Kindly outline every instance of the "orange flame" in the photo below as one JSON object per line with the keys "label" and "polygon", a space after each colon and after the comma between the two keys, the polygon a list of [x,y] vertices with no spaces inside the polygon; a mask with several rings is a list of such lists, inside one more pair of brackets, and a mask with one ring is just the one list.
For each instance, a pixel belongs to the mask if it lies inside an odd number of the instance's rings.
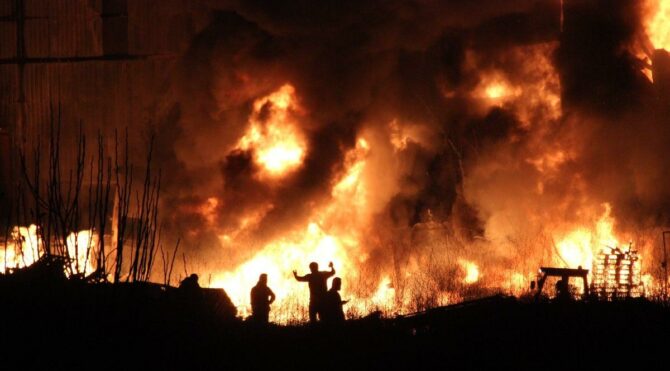
{"label": "orange flame", "polygon": [[239,141],[238,148],[242,150],[252,150],[255,163],[261,167],[263,171],[262,175],[270,177],[276,177],[284,175],[298,168],[302,163],[306,150],[306,142],[294,121],[293,114],[300,110],[296,103],[295,90],[292,85],[286,84],[276,91],[265,97],[256,100],[253,105],[253,111],[249,120],[250,125],[246,133]]}
{"label": "orange flame", "polygon": [[487,100],[494,105],[500,105],[521,95],[521,91],[519,87],[512,86],[505,78],[502,74],[496,72],[488,74],[484,74],[480,84],[475,91],[475,96]]}
{"label": "orange flame", "polygon": [[648,0],[647,3],[648,12],[646,22],[646,29],[650,40],[655,49],[661,49],[670,50],[670,0]]}
{"label": "orange flame", "polygon": [[[339,272],[356,272],[356,260],[365,259],[365,256],[357,255],[359,237],[355,228],[340,228],[334,220],[341,217],[343,213],[352,212],[365,206],[365,187],[361,178],[365,167],[365,157],[369,147],[368,142],[361,138],[347,156],[349,165],[346,171],[332,189],[332,202],[315,214],[311,221],[302,230],[298,230],[268,244],[252,258],[231,272],[221,272],[213,276],[212,287],[223,287],[237,305],[241,315],[246,316],[250,314],[250,304],[249,291],[255,284],[260,273],[267,273],[269,285],[275,292],[277,298],[270,316],[276,321],[284,322],[301,319],[300,314],[296,307],[305,307],[308,301],[307,287],[295,281],[291,272],[295,269],[302,271],[310,261],[317,262],[324,268],[328,262],[332,261]],[[221,241],[225,243],[232,243],[230,236],[222,236]],[[342,292],[343,297],[350,295],[346,288],[346,280]]]}
{"label": "orange flame", "polygon": [[556,247],[563,263],[570,268],[574,268],[581,266],[586,269],[591,269],[594,255],[602,248],[607,246],[614,247],[619,245],[618,239],[614,236],[614,220],[611,216],[611,205],[605,204],[605,210],[603,214],[596,222],[594,228],[582,227],[577,228],[571,231],[556,242]]}
{"label": "orange flame", "polygon": [[464,260],[460,260],[459,262],[464,270],[465,272],[465,276],[463,280],[464,283],[469,284],[475,283],[479,281],[480,275],[479,267],[473,262]]}
{"label": "orange flame", "polygon": [[[0,272],[5,274],[7,269],[18,269],[27,267],[33,264],[45,253],[44,246],[44,242],[39,234],[37,226],[33,224],[27,227],[19,226],[15,226],[12,230],[10,238],[6,243],[4,252],[0,254]],[[66,239],[66,247],[70,266],[66,273],[71,272],[76,272],[86,275],[94,271],[91,252],[98,246],[98,235],[89,230],[83,230],[78,232],[73,232],[68,235]]]}

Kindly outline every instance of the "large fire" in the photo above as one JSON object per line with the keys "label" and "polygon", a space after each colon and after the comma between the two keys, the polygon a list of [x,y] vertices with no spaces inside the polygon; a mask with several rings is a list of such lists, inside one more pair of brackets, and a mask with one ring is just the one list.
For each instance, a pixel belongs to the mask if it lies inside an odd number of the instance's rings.
{"label": "large fire", "polygon": [[[423,308],[418,304],[441,305],[463,300],[460,291],[499,290],[514,294],[524,293],[540,265],[592,268],[594,258],[601,248],[620,246],[614,231],[615,222],[609,204],[600,207],[602,214],[581,212],[595,217],[584,217],[578,224],[556,222],[544,227],[555,232],[541,249],[555,252],[547,257],[533,257],[525,266],[503,268],[497,263],[486,264],[487,257],[459,255],[454,261],[443,247],[424,256],[409,258],[400,272],[392,273],[382,267],[371,283],[362,269],[369,258],[364,241],[374,213],[374,199],[380,195],[375,186],[381,166],[375,158],[381,155],[390,156],[406,151],[410,143],[420,143],[430,136],[422,132],[421,126],[392,119],[382,132],[369,130],[360,133],[355,146],[346,154],[342,170],[331,185],[330,198],[325,204],[315,207],[308,221],[300,228],[288,231],[263,247],[249,259],[232,270],[213,272],[211,286],[225,288],[243,317],[251,314],[249,292],[262,272],[268,274],[270,286],[278,296],[270,316],[277,322],[305,321],[308,296],[307,286],[294,281],[292,270],[304,274],[309,262],[317,262],[323,271],[331,260],[344,282],[342,297],[350,300],[346,310],[352,315],[361,315],[377,309],[387,313],[406,312]],[[295,88],[287,84],[269,95],[255,101],[248,131],[240,141],[239,148],[253,152],[255,162],[263,168],[263,174],[271,178],[284,174],[300,167],[309,149],[300,132],[299,116],[288,112],[297,100]],[[557,120],[561,115],[557,78],[548,61],[555,45],[545,45],[518,52],[533,55],[534,66],[528,71],[529,75],[539,77],[542,82],[526,89],[521,83],[512,84],[501,72],[488,72],[472,94],[487,106],[509,106],[518,108],[523,127],[537,126],[537,111],[542,109],[544,120]],[[532,191],[542,195],[545,182],[550,182],[564,163],[579,155],[557,143],[523,161],[534,167],[540,176],[540,181]],[[224,246],[236,246],[242,243],[236,239],[247,228],[253,227],[272,206],[257,210],[243,218],[238,232],[221,235],[219,239]],[[209,198],[201,209],[204,218],[211,221],[211,208],[219,203],[216,198]],[[262,110],[268,110],[264,121],[259,118]],[[430,245],[441,244],[440,239]],[[450,283],[453,276],[457,283]]]}
{"label": "large fire", "polygon": [[[268,244],[253,257],[232,271],[215,273],[212,286],[225,288],[244,316],[250,314],[249,289],[255,284],[259,274],[266,273],[270,276],[269,284],[278,296],[272,314],[274,321],[285,322],[305,319],[308,296],[308,289],[294,280],[291,273],[295,268],[302,273],[310,261],[318,262],[323,270],[331,260],[345,283],[342,294],[344,299],[351,299],[347,310],[352,314],[363,314],[373,310],[382,310],[389,313],[413,310],[412,301],[423,295],[435,294],[436,298],[429,302],[433,305],[448,304],[462,299],[461,294],[422,279],[426,271],[423,260],[416,260],[407,265],[400,277],[383,273],[374,286],[363,291],[355,286],[366,273],[359,270],[368,257],[361,245],[370,218],[369,199],[374,195],[370,186],[370,176],[377,171],[370,163],[371,154],[375,152],[377,143],[360,136],[355,147],[347,155],[343,172],[332,186],[330,202],[315,211],[307,224]],[[619,248],[622,240],[615,232],[615,220],[611,214],[611,205],[605,204],[597,208],[601,213],[582,210],[578,214],[589,215],[576,224],[557,221],[545,228],[555,231],[542,249],[556,252],[548,257],[534,260],[534,265],[509,269],[468,258],[458,258],[456,275],[463,289],[472,286],[502,290],[517,295],[525,292],[539,265],[552,265],[565,267],[593,269],[595,256],[603,249]],[[534,107],[543,107],[546,119],[555,120],[561,116],[557,78],[547,59],[554,46],[542,46],[531,50],[536,61],[535,73],[546,78],[526,91],[525,87],[513,85],[503,76],[496,73],[486,75],[473,95],[484,100],[486,105],[512,105],[518,107],[525,126],[532,126]],[[571,148],[564,148],[558,143],[524,160],[533,166],[542,177],[535,190],[540,195],[544,193],[544,181],[550,182],[562,165],[579,155]],[[423,140],[421,130],[414,125],[394,119],[388,125],[387,139],[395,153],[405,150],[409,143]],[[279,91],[257,101],[256,107],[277,97],[280,92],[290,92],[288,101],[295,99],[295,90],[284,85]],[[264,145],[260,142],[249,141],[246,148],[256,151]],[[224,244],[235,244],[234,238],[228,235],[220,237]],[[296,128],[299,124],[294,122],[287,126],[277,120],[278,127]],[[652,287],[651,276],[644,275],[645,286]],[[410,282],[401,291],[396,287],[401,281]],[[250,215],[251,222],[242,224],[243,229],[258,218]],[[291,166],[301,166],[299,160]],[[217,203],[210,198],[207,204]]]}
{"label": "large fire", "polygon": [[[539,251],[554,251],[548,255],[527,256],[523,264],[504,266],[483,254],[465,251],[479,248],[477,242],[450,244],[452,232],[447,232],[446,238],[434,232],[444,230],[444,224],[434,221],[429,213],[415,232],[420,251],[408,257],[397,270],[377,266],[374,272],[369,271],[369,250],[365,248],[375,214],[385,195],[394,192],[394,157],[403,154],[414,145],[430,143],[432,134],[423,125],[394,118],[376,129],[371,127],[358,133],[355,146],[347,151],[340,170],[333,179],[327,201],[315,206],[305,223],[282,234],[265,245],[250,258],[229,270],[211,272],[211,286],[224,288],[244,317],[251,314],[249,291],[262,272],[268,274],[270,286],[277,296],[270,315],[274,321],[283,323],[306,320],[309,295],[306,285],[296,282],[292,275],[294,269],[304,274],[309,262],[317,262],[323,271],[331,261],[343,281],[342,298],[349,300],[346,309],[350,315],[362,315],[378,309],[386,313],[407,312],[461,301],[467,293],[505,292],[517,295],[524,293],[540,265],[593,269],[595,258],[605,248],[616,250],[620,245],[610,204],[601,205],[593,212],[586,202],[576,214],[583,216],[576,222],[546,221],[545,229],[552,231],[550,240],[541,242]],[[254,100],[247,130],[239,140],[236,149],[250,153],[257,169],[257,181],[271,183],[300,169],[309,153],[308,143],[301,128],[304,111],[299,105],[297,92],[292,85],[286,84],[268,95]],[[529,128],[540,124],[534,120],[557,120],[561,115],[557,78],[548,61],[555,45],[544,45],[517,51],[520,55],[530,55],[533,66],[526,72],[541,81],[530,88],[499,71],[483,71],[481,80],[470,95],[487,107],[512,107],[518,111],[522,126]],[[521,162],[537,171],[539,181],[529,192],[544,195],[544,183],[550,183],[564,164],[578,156],[579,152],[558,142],[540,151],[531,151]],[[2,269],[27,267],[44,253],[37,226],[15,227],[2,260]],[[67,272],[92,273],[91,248],[98,245],[98,235],[86,230],[68,235],[66,242],[70,265]],[[219,242],[225,247],[244,246],[245,231],[253,228],[274,205],[270,204],[253,210],[240,218],[237,230],[219,234]],[[217,228],[217,211],[220,205],[219,198],[212,196],[194,210],[201,215],[207,228]],[[506,243],[497,242],[495,232],[503,233],[510,221],[492,217],[488,227],[492,233],[485,244],[500,252]],[[470,175],[471,179],[486,178],[501,171],[505,165],[492,161],[485,167],[475,168]],[[465,192],[477,192],[467,181]],[[646,285],[652,284],[647,274],[644,279]],[[454,246],[461,246],[462,251],[452,251]],[[530,219],[541,216],[529,214]]]}
{"label": "large fire", "polygon": [[[276,320],[296,319],[296,309],[301,306],[305,308],[308,298],[307,288],[296,283],[291,273],[295,269],[304,270],[309,262],[319,262],[323,270],[331,260],[339,272],[351,277],[357,266],[355,260],[365,260],[365,255],[359,254],[359,232],[356,226],[357,221],[364,222],[356,212],[365,208],[366,189],[363,177],[369,145],[364,139],[360,139],[355,149],[347,155],[347,169],[332,189],[332,201],[322,209],[316,211],[311,221],[302,229],[288,234],[282,238],[267,245],[250,260],[242,264],[233,272],[220,273],[213,278],[212,286],[225,288],[235,303],[239,305],[242,315],[249,315],[249,288],[253,286],[261,273],[268,273],[269,283],[277,295],[276,307],[281,308],[272,312]],[[342,296],[350,295],[350,291],[345,283]],[[351,218],[348,223],[341,224],[347,217]]]}
{"label": "large fire", "polygon": [[[343,281],[342,295],[350,316],[363,315],[378,309],[386,313],[410,312],[493,293],[526,294],[540,266],[590,269],[592,277],[597,268],[629,277],[642,268],[644,288],[652,288],[653,238],[632,232],[639,224],[623,222],[624,204],[634,209],[646,198],[661,204],[664,199],[649,196],[645,181],[665,171],[648,177],[638,160],[655,161],[659,154],[638,153],[621,144],[637,131],[626,122],[614,123],[602,111],[612,108],[600,101],[627,103],[629,97],[611,97],[603,92],[609,90],[610,75],[591,85],[587,77],[601,72],[625,74],[626,57],[609,66],[585,66],[576,37],[567,28],[576,22],[566,10],[554,32],[517,39],[519,31],[488,41],[476,25],[455,45],[446,37],[423,53],[421,44],[400,46],[400,57],[378,45],[365,53],[380,53],[378,68],[365,65],[372,55],[352,56],[350,62],[362,64],[353,76],[342,65],[325,71],[342,73],[341,86],[325,88],[307,80],[295,66],[265,70],[269,64],[285,62],[279,55],[276,61],[248,64],[259,77],[259,89],[241,89],[239,101],[224,107],[244,117],[242,132],[233,129],[224,151],[179,159],[194,162],[209,155],[220,164],[240,154],[245,172],[233,175],[200,169],[192,175],[210,180],[189,197],[189,208],[177,209],[189,216],[198,214],[201,225],[192,222],[185,238],[206,236],[216,253],[233,251],[229,261],[197,271],[203,277],[211,276],[210,286],[224,288],[243,316],[250,315],[250,290],[263,272],[276,295],[270,318],[283,323],[307,319],[308,287],[294,280],[292,272],[306,273],[309,262],[317,262],[323,271],[331,261]],[[670,49],[670,0],[646,0],[642,55],[651,60],[650,49]],[[35,262],[44,251],[37,228],[16,226],[7,242],[0,269],[23,268]],[[98,236],[89,230],[71,234],[66,242],[71,272],[92,273],[89,247],[98,245]],[[599,192],[602,185],[629,176],[634,179],[625,191]],[[619,146],[617,154],[639,162],[619,170],[609,147]],[[322,166],[321,184],[306,174],[311,167]],[[624,268],[607,265],[622,256],[636,263]],[[610,47],[592,48],[587,39],[590,52],[607,57]],[[244,82],[251,86],[255,76],[244,69]],[[266,216],[293,219],[285,226]],[[593,107],[581,102],[595,95]],[[619,54],[634,48],[628,45],[616,49]],[[600,279],[609,290],[613,279]],[[324,155],[317,146],[329,147]],[[235,58],[245,59],[243,50]]]}

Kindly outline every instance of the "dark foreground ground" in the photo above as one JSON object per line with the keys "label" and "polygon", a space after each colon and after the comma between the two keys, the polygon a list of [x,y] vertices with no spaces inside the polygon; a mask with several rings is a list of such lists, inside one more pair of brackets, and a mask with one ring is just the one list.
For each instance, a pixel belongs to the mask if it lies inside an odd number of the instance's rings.
{"label": "dark foreground ground", "polygon": [[1,369],[29,369],[248,369],[491,369],[495,368],[532,369],[600,369],[634,363],[636,369],[667,369],[670,350],[670,310],[661,305],[642,300],[611,303],[586,302],[533,304],[520,302],[513,298],[493,297],[452,307],[440,308],[418,315],[392,319],[367,318],[349,322],[339,329],[307,326],[256,328],[245,322],[227,318],[220,308],[213,310],[211,306],[183,305],[183,297],[145,287],[61,283],[49,285],[0,283],[0,317],[2,321],[2,336],[0,341]]}

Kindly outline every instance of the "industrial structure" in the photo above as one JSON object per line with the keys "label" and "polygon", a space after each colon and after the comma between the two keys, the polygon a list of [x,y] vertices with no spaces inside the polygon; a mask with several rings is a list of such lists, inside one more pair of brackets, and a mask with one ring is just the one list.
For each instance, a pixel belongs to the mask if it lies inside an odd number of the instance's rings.
{"label": "industrial structure", "polygon": [[210,12],[199,1],[179,0],[0,0],[0,193],[7,192],[16,169],[12,169],[11,159],[20,143],[30,142],[31,137],[47,126],[54,107],[58,107],[65,135],[77,130],[76,126],[81,123],[85,131],[92,134],[104,128],[142,127],[155,118],[169,86],[169,79],[181,56],[188,48],[193,37],[208,24]]}

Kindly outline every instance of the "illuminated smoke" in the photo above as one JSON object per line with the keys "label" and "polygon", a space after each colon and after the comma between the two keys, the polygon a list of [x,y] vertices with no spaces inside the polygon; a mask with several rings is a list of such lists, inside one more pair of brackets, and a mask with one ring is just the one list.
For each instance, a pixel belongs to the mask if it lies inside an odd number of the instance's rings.
{"label": "illuminated smoke", "polygon": [[[332,259],[344,280],[343,297],[351,297],[353,308],[398,307],[409,311],[418,302],[442,304],[459,300],[473,287],[521,292],[534,277],[539,265],[589,266],[602,244],[634,242],[644,258],[643,269],[652,269],[654,232],[670,220],[670,191],[660,186],[670,179],[670,169],[659,155],[670,138],[662,79],[649,80],[650,49],[665,47],[662,3],[654,14],[634,0],[541,2],[520,1],[342,3],[269,5],[254,0],[217,6],[210,24],[201,31],[182,60],[174,86],[174,113],[165,125],[179,134],[165,145],[171,152],[166,161],[173,173],[166,186],[165,206],[176,211],[166,220],[174,234],[184,238],[191,269],[228,290],[239,306],[248,303],[248,291],[260,273],[267,272],[281,304],[304,303],[307,289],[292,281],[291,270],[305,270],[311,259],[324,266]],[[421,297],[420,292],[436,293],[434,298]]]}
{"label": "illuminated smoke", "polygon": [[305,154],[305,145],[304,140],[298,130],[296,123],[291,121],[289,117],[289,111],[295,109],[295,103],[294,88],[287,84],[268,96],[255,101],[249,127],[246,133],[240,140],[238,148],[244,151],[252,151],[255,163],[263,168],[264,173],[272,177],[281,176],[301,165]]}

